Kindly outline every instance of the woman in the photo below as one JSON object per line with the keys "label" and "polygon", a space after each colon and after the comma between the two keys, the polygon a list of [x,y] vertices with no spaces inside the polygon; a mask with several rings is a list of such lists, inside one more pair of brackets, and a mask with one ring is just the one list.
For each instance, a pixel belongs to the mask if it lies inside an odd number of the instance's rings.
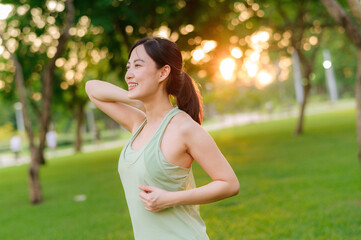
{"label": "woman", "polygon": [[[220,151],[211,137],[200,125],[202,120],[202,108],[198,90],[189,76],[182,71],[182,56],[176,44],[168,40],[160,38],[146,38],[139,41],[131,48],[125,78],[128,85],[128,91],[108,83],[96,80],[88,81],[86,85],[86,91],[90,99],[97,107],[133,134],[121,152],[118,169],[123,186],[132,222],[135,240],[198,240],[209,239],[206,233],[205,225],[199,214],[199,210],[195,205],[213,202],[238,194],[239,188],[239,182],[231,167]],[[196,160],[212,179],[211,183],[201,187],[195,188],[191,167],[193,160]],[[176,98],[177,106],[173,106],[170,100],[171,95]]]}

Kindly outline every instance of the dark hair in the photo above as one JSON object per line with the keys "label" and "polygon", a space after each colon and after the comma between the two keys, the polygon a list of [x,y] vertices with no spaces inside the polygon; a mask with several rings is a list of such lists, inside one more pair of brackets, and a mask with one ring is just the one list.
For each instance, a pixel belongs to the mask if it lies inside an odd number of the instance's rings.
{"label": "dark hair", "polygon": [[200,125],[203,119],[202,100],[198,87],[189,75],[182,70],[183,62],[181,53],[177,45],[173,42],[169,40],[157,37],[153,37],[151,38],[144,38],[136,42],[132,47],[129,53],[129,59],[133,49],[140,45],[143,45],[147,53],[155,62],[158,68],[159,69],[166,65],[170,65],[171,71],[166,86],[167,93],[175,97],[178,108],[189,114]]}

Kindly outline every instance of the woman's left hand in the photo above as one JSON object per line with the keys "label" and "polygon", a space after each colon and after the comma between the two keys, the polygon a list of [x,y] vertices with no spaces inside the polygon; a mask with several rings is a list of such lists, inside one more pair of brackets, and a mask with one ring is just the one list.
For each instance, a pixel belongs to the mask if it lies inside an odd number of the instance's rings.
{"label": "woman's left hand", "polygon": [[166,191],[162,189],[152,186],[143,186],[139,185],[138,187],[141,191],[142,190],[139,194],[140,197],[144,205],[146,210],[152,212],[158,212],[165,209],[169,207],[171,207],[170,198],[171,192]]}

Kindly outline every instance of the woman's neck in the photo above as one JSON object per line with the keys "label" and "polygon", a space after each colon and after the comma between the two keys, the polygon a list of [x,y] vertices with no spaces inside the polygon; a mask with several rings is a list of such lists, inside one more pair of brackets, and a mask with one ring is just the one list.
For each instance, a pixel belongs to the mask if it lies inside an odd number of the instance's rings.
{"label": "woman's neck", "polygon": [[163,119],[168,112],[172,109],[174,108],[169,99],[169,97],[166,98],[157,99],[153,99],[152,101],[143,102],[145,109],[146,116],[147,120],[147,124],[152,125],[157,123],[162,119]]}

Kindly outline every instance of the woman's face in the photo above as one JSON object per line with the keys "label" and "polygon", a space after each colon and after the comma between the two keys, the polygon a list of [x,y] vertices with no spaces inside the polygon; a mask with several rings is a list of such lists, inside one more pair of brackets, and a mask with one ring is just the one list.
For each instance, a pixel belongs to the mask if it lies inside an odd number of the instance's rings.
{"label": "woman's face", "polygon": [[147,54],[145,49],[143,45],[138,45],[132,52],[130,58],[127,64],[127,71],[125,75],[125,79],[128,85],[128,97],[133,99],[144,100],[153,95],[158,89],[160,82],[160,74],[161,70],[156,68],[156,64],[151,57]]}

